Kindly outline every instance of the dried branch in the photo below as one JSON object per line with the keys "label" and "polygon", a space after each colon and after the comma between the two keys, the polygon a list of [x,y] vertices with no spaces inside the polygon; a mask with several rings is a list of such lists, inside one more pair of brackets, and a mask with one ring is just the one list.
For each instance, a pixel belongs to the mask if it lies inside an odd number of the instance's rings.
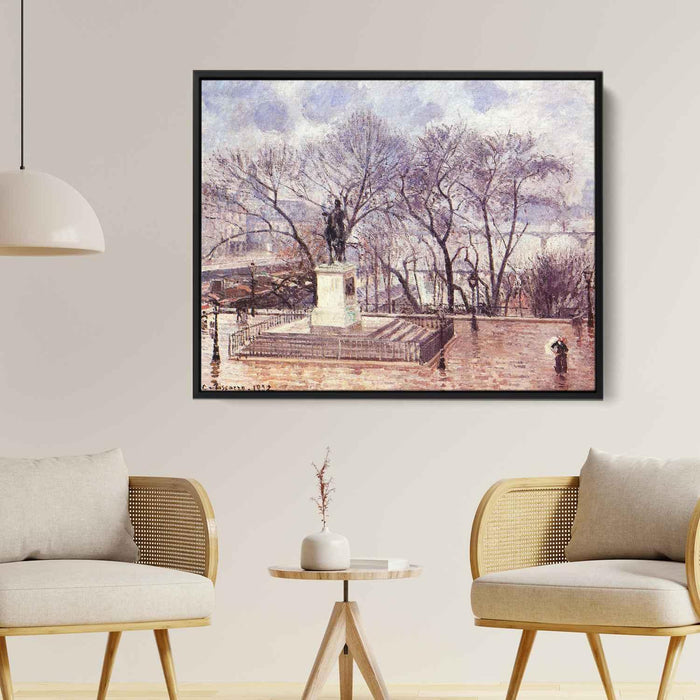
{"label": "dried branch", "polygon": [[328,510],[329,506],[332,500],[332,495],[335,491],[334,482],[333,477],[329,475],[330,468],[331,464],[330,459],[330,448],[328,448],[321,468],[314,463],[312,463],[317,481],[318,491],[318,495],[311,499],[316,505],[321,518],[323,528],[327,528]]}

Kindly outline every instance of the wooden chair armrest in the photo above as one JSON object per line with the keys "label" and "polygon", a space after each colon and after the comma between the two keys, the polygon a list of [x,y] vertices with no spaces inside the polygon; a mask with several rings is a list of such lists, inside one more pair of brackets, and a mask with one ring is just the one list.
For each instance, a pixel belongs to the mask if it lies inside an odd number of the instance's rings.
{"label": "wooden chair armrest", "polygon": [[579,477],[538,477],[503,480],[493,485],[484,496],[477,510],[471,531],[470,550],[471,571],[474,579],[491,572],[565,562],[564,550],[569,541],[578,500]]}
{"label": "wooden chair armrest", "polygon": [[699,616],[700,614],[700,499],[694,510],[690,520],[686,542],[685,563],[688,588],[694,609]]}
{"label": "wooden chair armrest", "polygon": [[129,511],[134,530],[134,539],[139,548],[141,564],[172,568],[199,574],[215,581],[218,567],[218,540],[213,508],[206,492],[199,482],[189,479],[165,477],[133,476],[129,478]]}

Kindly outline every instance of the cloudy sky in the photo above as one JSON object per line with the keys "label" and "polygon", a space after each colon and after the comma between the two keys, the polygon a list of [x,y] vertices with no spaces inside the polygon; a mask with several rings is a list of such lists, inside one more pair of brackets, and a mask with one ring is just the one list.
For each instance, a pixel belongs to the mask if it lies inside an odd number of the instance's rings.
{"label": "cloudy sky", "polygon": [[355,111],[369,108],[399,129],[416,135],[432,123],[462,121],[481,131],[530,131],[541,137],[543,146],[548,152],[573,159],[575,170],[569,193],[570,201],[579,201],[586,186],[590,189],[594,174],[594,89],[591,81],[257,81],[207,80],[202,82],[202,142],[204,159],[219,148],[253,150],[269,142],[285,142],[297,145],[308,138],[324,135],[336,121],[341,121]]}

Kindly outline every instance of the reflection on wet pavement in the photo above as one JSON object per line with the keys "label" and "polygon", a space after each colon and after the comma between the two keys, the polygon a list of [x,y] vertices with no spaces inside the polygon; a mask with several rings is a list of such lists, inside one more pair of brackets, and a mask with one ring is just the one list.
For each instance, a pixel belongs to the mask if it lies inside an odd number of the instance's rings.
{"label": "reflection on wet pavement", "polygon": [[[437,363],[425,365],[409,363],[263,359],[231,359],[227,357],[225,335],[221,339],[221,363],[211,363],[212,340],[208,333],[202,333],[202,383],[205,390],[228,389],[236,391],[272,389],[286,391],[312,390],[325,391],[329,390],[378,391],[395,390],[434,391],[473,390],[500,391],[592,391],[595,387],[595,354],[594,331],[585,327],[574,330],[568,320],[482,318],[477,331],[471,331],[469,319],[457,318],[455,322],[456,337],[445,351],[446,370],[437,369]],[[559,377],[554,371],[554,355],[544,348],[553,336],[566,336],[569,349],[567,374]]]}

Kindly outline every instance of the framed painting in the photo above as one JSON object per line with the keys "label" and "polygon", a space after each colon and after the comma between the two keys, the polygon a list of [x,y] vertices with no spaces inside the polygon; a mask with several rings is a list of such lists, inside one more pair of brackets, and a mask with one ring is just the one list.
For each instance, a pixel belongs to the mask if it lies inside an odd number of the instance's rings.
{"label": "framed painting", "polygon": [[444,72],[194,71],[194,397],[329,396],[548,398],[603,398],[602,197],[602,72]]}

